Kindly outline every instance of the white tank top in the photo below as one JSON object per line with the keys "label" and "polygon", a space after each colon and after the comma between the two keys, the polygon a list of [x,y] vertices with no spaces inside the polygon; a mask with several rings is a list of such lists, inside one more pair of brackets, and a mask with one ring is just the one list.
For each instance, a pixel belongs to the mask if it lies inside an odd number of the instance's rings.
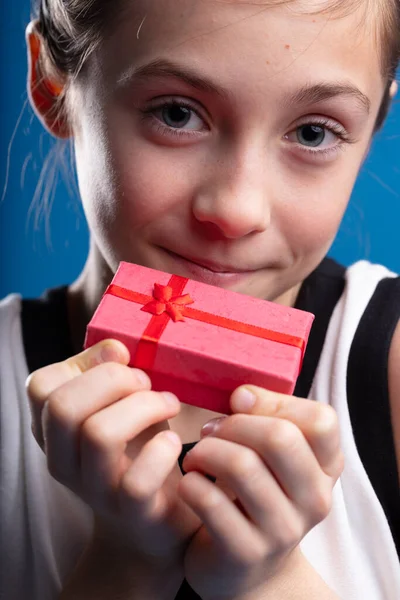
{"label": "white tank top", "polygon": [[[6,600],[56,600],[64,581],[75,565],[91,534],[93,523],[91,510],[71,492],[52,478],[47,471],[46,461],[31,432],[31,416],[24,384],[29,373],[25,354],[21,323],[22,297],[13,293],[0,302],[0,434],[1,451],[0,524],[1,546],[0,598]],[[354,336],[364,312],[380,281],[396,275],[383,267],[360,261],[345,271],[346,284],[330,318],[322,351],[308,396],[318,402],[331,404],[337,412],[340,424],[342,446],[345,457],[345,468],[334,489],[332,508],[328,517],[307,534],[301,543],[301,549],[311,564],[336,594],[344,600],[400,600],[400,567],[395,542],[384,511],[361,460],[356,444],[347,401],[347,367]]]}

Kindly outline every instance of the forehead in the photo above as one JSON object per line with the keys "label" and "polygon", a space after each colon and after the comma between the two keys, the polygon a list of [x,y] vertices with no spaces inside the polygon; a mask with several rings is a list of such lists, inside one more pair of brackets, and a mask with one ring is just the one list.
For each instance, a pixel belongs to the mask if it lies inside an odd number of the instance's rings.
{"label": "forehead", "polygon": [[282,84],[303,85],[305,80],[346,80],[355,85],[374,102],[379,103],[384,88],[379,52],[376,42],[376,26],[366,14],[366,2],[356,3],[354,10],[345,10],[342,15],[325,12],[318,12],[318,8],[326,6],[328,2],[319,0],[294,1],[278,5],[276,0],[255,3],[248,1],[218,0],[124,0],[129,2],[123,18],[97,53],[95,61],[110,85],[150,61],[166,59],[199,69],[201,73],[219,82],[222,87],[233,89],[246,80],[252,90],[278,87]]}

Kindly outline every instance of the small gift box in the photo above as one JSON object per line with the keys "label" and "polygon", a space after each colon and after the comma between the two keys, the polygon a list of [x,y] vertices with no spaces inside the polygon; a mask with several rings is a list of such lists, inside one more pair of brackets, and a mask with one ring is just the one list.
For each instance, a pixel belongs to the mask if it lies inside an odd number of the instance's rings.
{"label": "small gift box", "polygon": [[314,315],[309,313],[198,282],[193,280],[129,263],[121,262],[112,282],[107,288],[95,313],[87,328],[85,343],[85,349],[106,338],[113,338],[122,341],[130,351],[131,359],[130,365],[144,370],[150,375],[153,390],[174,392],[182,402],[221,413],[230,414],[229,399],[233,390],[242,384],[252,384],[286,394],[292,394],[299,373]]}

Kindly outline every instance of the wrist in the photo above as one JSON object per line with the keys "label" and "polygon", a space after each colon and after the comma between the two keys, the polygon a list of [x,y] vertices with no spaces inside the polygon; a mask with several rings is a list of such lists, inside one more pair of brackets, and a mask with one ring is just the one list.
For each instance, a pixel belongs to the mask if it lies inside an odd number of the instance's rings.
{"label": "wrist", "polygon": [[300,548],[297,548],[288,559],[284,566],[264,583],[245,593],[228,596],[213,596],[202,600],[340,600],[338,595],[333,591],[319,575],[301,552]]}
{"label": "wrist", "polygon": [[96,516],[95,520],[93,534],[91,542],[91,553],[97,553],[99,557],[104,556],[113,557],[113,560],[126,564],[141,564],[145,570],[150,568],[161,573],[170,569],[181,569],[183,573],[184,551],[184,547],[177,550],[171,549],[163,554],[158,555],[146,553],[142,550],[140,551],[133,545],[131,540],[117,529],[110,523],[103,520],[99,520]]}
{"label": "wrist", "polygon": [[103,541],[93,540],[81,557],[73,572],[64,586],[59,600],[113,600],[117,598],[124,600],[174,600],[184,578],[183,563],[175,561],[148,560],[126,551],[113,545],[108,545]]}

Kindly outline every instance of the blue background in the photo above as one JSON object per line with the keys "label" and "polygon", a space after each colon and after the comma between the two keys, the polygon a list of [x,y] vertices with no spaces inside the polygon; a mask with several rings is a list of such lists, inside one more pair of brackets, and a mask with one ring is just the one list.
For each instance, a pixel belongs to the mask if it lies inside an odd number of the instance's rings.
{"label": "blue background", "polygon": [[[84,264],[88,247],[88,234],[85,219],[80,204],[73,172],[68,165],[68,152],[65,153],[64,168],[52,169],[58,142],[46,133],[34,115],[27,100],[26,87],[26,56],[24,30],[30,15],[29,0],[15,0],[8,2],[0,0],[0,80],[1,84],[0,105],[0,298],[11,292],[18,292],[25,296],[38,296],[45,288],[71,282],[78,275]],[[400,221],[400,103],[396,101],[384,128],[376,138],[370,155],[363,168],[330,255],[347,265],[362,258],[381,263],[400,273],[399,231]],[[55,177],[56,192],[51,208],[43,206],[41,193],[34,201],[34,195],[45,162]],[[52,177],[44,179],[44,186],[51,184]],[[63,177],[63,170],[71,174]]]}

